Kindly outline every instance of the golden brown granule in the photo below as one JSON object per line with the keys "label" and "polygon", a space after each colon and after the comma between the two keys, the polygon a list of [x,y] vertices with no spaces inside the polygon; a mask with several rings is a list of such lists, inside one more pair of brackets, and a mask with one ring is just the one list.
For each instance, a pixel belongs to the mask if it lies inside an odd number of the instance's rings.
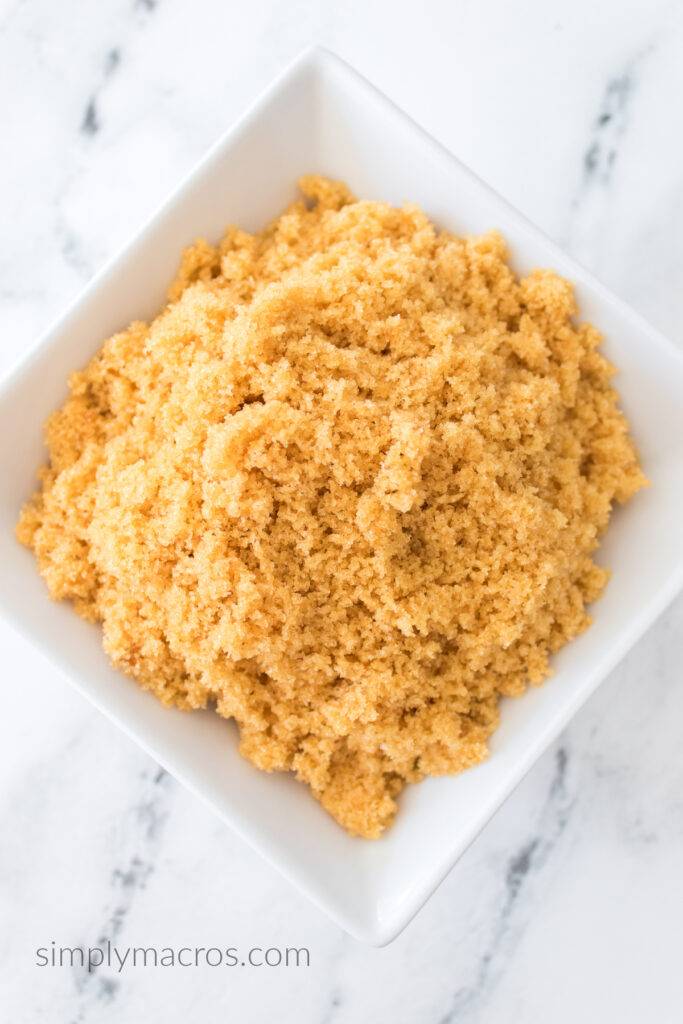
{"label": "golden brown granule", "polygon": [[240,725],[242,754],[262,769],[293,770],[350,833],[376,838],[391,821],[404,783],[465,769],[485,758],[501,694],[519,694],[548,675],[548,656],[590,624],[583,607],[600,595],[608,575],[590,559],[615,501],[623,502],[645,483],[609,378],[613,370],[596,349],[601,337],[593,326],[575,323],[572,285],[547,269],[517,280],[498,234],[461,238],[437,231],[417,206],[355,201],[345,186],[312,176],[300,183],[305,197],[255,237],[231,227],[217,249],[202,240],[187,250],[168,305],[150,325],[138,322],[108,340],[86,369],[70,376],[71,398],[45,425],[51,463],[41,471],[42,489],[22,512],[17,536],[34,550],[53,599],[71,599],[78,613],[103,625],[105,647],[113,662],[168,704],[195,709],[210,703]]}

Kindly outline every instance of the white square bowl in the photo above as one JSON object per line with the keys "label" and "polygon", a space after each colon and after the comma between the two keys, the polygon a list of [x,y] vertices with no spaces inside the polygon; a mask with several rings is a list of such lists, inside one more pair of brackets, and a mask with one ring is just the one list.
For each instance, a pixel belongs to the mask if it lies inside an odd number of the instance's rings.
{"label": "white square bowl", "polygon": [[[213,149],[131,243],[93,281],[0,389],[0,566],[0,609],[97,705],[354,937],[378,945],[391,940],[407,923],[517,783],[609,671],[683,585],[683,359],[679,351],[575,263],[351,69],[327,51],[315,49],[300,57]],[[152,317],[162,306],[182,248],[201,234],[215,241],[231,221],[253,232],[279,213],[295,195],[298,176],[313,172],[345,180],[360,197],[417,201],[438,225],[458,233],[477,233],[496,226],[506,236],[517,271],[550,265],[575,282],[582,315],[606,333],[605,352],[622,370],[617,383],[652,487],[616,513],[598,557],[614,571],[605,595],[595,607],[595,625],[554,658],[554,679],[519,700],[505,700],[501,725],[491,743],[491,759],[462,776],[427,781],[402,793],[396,825],[378,842],[350,838],[321,808],[306,788],[287,775],[265,775],[237,755],[237,729],[213,713],[170,711],[107,663],[98,629],[79,619],[68,605],[50,603],[32,554],[18,545],[12,532],[21,506],[34,488],[34,472],[43,459],[42,422],[66,397],[66,373],[85,364],[108,336],[134,319]]]}

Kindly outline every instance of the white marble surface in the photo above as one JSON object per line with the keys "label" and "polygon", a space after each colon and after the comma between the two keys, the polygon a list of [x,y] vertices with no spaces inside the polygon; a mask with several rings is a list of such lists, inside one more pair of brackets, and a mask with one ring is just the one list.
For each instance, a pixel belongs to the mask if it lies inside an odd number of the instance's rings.
{"label": "white marble surface", "polygon": [[[383,950],[367,950],[340,932],[63,682],[41,658],[1,625],[3,712],[0,721],[0,1019],[14,1022],[219,1021],[313,1024],[482,1022],[666,1024],[683,1020],[683,776],[681,646],[683,600],[679,599],[617,669],[512,797],[401,938]],[[683,4],[662,0],[517,0],[396,0],[383,2],[170,0],[0,0],[0,225],[0,372],[10,366],[267,81],[306,44],[318,40],[337,50],[634,306],[680,343],[683,308],[683,159],[680,98],[683,87]],[[108,936],[122,946],[308,946],[310,968],[139,968],[88,973],[35,966],[37,946],[93,946]]]}

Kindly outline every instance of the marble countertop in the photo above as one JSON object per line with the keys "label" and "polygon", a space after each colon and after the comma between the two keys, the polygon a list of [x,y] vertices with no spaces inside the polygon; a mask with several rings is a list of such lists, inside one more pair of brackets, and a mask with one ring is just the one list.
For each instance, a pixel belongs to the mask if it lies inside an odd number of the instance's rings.
{"label": "marble countertop", "polygon": [[[481,835],[413,923],[387,949],[366,950],[339,930],[66,684],[38,654],[0,624],[4,684],[0,739],[0,1018],[11,1022],[216,1021],[346,1024],[367,1021],[430,1024],[668,1022],[683,1020],[683,776],[681,647],[683,600],[679,599],[622,662]],[[625,0],[616,8],[611,0],[481,0],[368,2],[172,0],[0,0],[0,122],[4,128],[0,171],[0,373],[10,366],[264,85],[304,46],[316,40],[339,52],[541,227],[678,343],[683,319],[683,156],[679,99],[683,88],[683,5],[662,0]],[[109,939],[137,947],[308,947],[311,966],[283,968],[140,967],[96,972],[37,966],[37,948],[92,946]]]}

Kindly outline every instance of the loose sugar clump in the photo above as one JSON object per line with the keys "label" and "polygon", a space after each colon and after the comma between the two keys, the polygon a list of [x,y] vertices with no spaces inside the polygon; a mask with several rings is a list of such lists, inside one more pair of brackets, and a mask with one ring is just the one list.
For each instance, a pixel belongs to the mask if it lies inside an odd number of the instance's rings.
{"label": "loose sugar clump", "polygon": [[576,323],[572,285],[547,269],[516,278],[498,233],[462,239],[437,230],[419,208],[356,200],[343,185],[312,176],[300,182],[304,196],[264,231],[253,236],[231,227],[217,249],[202,240],[186,251],[167,306],[150,325],[138,322],[108,340],[86,369],[71,375],[69,400],[46,423],[49,463],[41,472],[41,489],[22,513],[17,536],[34,550],[53,599],[70,599],[78,613],[102,624],[105,648],[113,662],[166,703],[189,709],[211,705],[240,725],[242,755],[264,770],[293,770],[337,820],[353,834],[376,838],[391,821],[404,783],[466,769],[485,758],[501,695],[516,695],[548,675],[548,657],[590,623],[584,607],[600,594],[608,575],[591,560],[615,500],[624,503],[644,482],[594,326]]}

